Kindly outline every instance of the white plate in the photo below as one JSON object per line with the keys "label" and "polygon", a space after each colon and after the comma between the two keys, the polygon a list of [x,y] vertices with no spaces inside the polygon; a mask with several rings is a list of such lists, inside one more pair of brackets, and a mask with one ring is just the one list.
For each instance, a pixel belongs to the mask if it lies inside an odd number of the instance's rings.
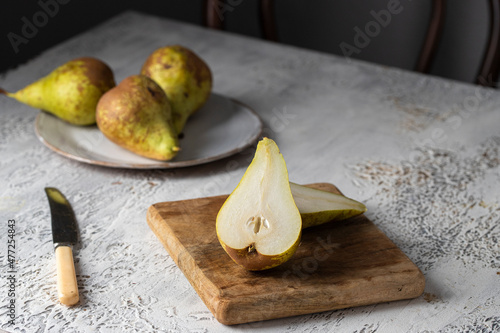
{"label": "white plate", "polygon": [[36,134],[42,143],[56,152],[69,158],[86,163],[111,167],[141,169],[166,168],[174,168],[190,166],[206,163],[227,157],[241,151],[256,141],[262,132],[262,122],[258,115],[248,107],[237,101],[213,93],[207,103],[190,118],[184,130],[184,136],[180,141],[181,150],[175,158],[167,162],[158,161],[142,157],[120,147],[109,140],[102,134],[96,126],[76,126],[69,124],[46,112],[40,112],[35,123]]}

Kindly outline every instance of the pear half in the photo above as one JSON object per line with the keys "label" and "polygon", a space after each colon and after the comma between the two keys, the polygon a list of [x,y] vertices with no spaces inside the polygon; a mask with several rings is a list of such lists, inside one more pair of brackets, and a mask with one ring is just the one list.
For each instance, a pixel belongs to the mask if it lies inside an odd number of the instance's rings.
{"label": "pear half", "polygon": [[302,223],[300,213],[294,201],[290,187],[286,165],[283,157],[274,141],[265,137],[258,143],[256,152],[252,161],[235,190],[228,197],[218,213],[216,221],[216,229],[218,238],[223,248],[235,262],[248,270],[263,270],[275,267],[290,259],[295,252],[300,242]]}
{"label": "pear half", "polygon": [[291,191],[296,205],[298,208],[302,218],[302,227],[303,229],[333,221],[338,221],[353,217],[362,214],[367,210],[365,205],[355,200],[348,198],[343,195],[315,189],[290,182]]}

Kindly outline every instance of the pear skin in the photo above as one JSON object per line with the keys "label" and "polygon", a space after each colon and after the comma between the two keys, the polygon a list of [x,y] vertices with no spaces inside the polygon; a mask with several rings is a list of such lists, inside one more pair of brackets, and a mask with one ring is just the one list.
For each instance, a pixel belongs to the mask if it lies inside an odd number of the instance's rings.
{"label": "pear skin", "polygon": [[126,78],[118,85],[103,95],[98,103],[96,115],[98,127],[106,137],[118,145],[128,150],[144,157],[164,161],[172,159],[180,149],[178,145],[177,133],[173,127],[171,108],[167,97],[163,90],[151,79],[142,75],[134,75]]}
{"label": "pear skin", "polygon": [[278,255],[266,255],[259,252],[251,245],[250,247],[241,249],[233,249],[222,242],[221,244],[223,248],[233,260],[233,261],[247,270],[252,271],[260,271],[270,269],[278,266],[289,260],[295,253],[300,243],[300,236],[293,245],[286,251]]}
{"label": "pear skin", "polygon": [[364,213],[367,209],[365,205],[355,200],[348,198],[343,195],[320,190],[297,184],[290,182],[291,191],[295,202],[301,215],[302,221],[302,229],[308,228],[330,222],[339,221],[353,217]]}
{"label": "pear skin", "polygon": [[225,201],[218,213],[216,220],[216,229],[218,238],[223,248],[233,261],[247,270],[266,270],[282,264],[292,257],[300,243],[302,224],[300,213],[294,202],[290,188],[285,161],[274,141],[265,137],[258,144],[254,158],[250,164],[238,185]]}
{"label": "pear skin", "polygon": [[76,125],[91,125],[96,123],[96,106],[101,96],[107,91],[115,86],[114,76],[112,71],[107,64],[98,59],[87,57],[83,57],[67,62],[54,70],[46,76],[34,82],[22,89],[14,93],[10,93],[0,88],[0,93],[4,94],[17,100],[34,108],[41,109],[53,114],[69,123]]}
{"label": "pear skin", "polygon": [[212,87],[212,74],[208,65],[197,55],[189,49],[179,45],[173,45],[160,48],[154,51],[146,60],[141,70],[141,74],[145,75],[153,79],[166,93],[171,103],[173,115],[174,126],[177,132],[181,133],[189,117],[205,104],[210,95]]}

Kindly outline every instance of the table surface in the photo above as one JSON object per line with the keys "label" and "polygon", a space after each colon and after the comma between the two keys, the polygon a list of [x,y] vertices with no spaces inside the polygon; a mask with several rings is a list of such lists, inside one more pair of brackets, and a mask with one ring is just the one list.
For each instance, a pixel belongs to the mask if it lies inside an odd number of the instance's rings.
{"label": "table surface", "polygon": [[[132,12],[126,12],[45,52],[28,63],[0,76],[0,87],[13,91],[43,76],[62,63],[79,56],[94,56],[107,62],[113,69],[117,82],[139,71],[143,61],[155,48],[170,44],[181,44],[192,49],[208,62],[214,74],[214,91],[249,105],[261,116],[265,124],[264,134],[276,140],[286,160],[291,180],[298,183],[329,182],[336,184],[345,194],[365,203],[368,208],[367,216],[402,249],[426,276],[426,288],[421,298],[228,327],[217,322],[148,227],[145,212],[154,203],[230,193],[241,178],[254,152],[254,147],[227,159],[200,166],[166,170],[137,170],[115,169],[83,164],[58,155],[41,144],[35,136],[34,123],[38,111],[7,98],[0,98],[0,162],[1,262],[3,283],[0,289],[0,329],[19,332],[73,331],[78,332],[231,332],[245,330],[259,332],[352,332],[491,331],[500,329],[500,209],[499,205],[500,155],[500,96],[495,90],[262,41]],[[79,223],[81,244],[76,250],[76,264],[81,297],[80,307],[67,308],[58,303],[56,293],[56,269],[52,244],[48,203],[42,188],[47,186],[59,187],[72,203]],[[7,247],[8,219],[15,219],[16,245],[16,317],[14,326],[8,325],[6,306],[11,299],[7,289]]]}

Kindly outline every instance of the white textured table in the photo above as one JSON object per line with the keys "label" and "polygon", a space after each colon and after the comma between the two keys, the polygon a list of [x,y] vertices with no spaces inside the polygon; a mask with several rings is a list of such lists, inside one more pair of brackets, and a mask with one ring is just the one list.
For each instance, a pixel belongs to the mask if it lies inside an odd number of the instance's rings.
{"label": "white textured table", "polygon": [[[157,47],[177,43],[192,48],[208,62],[214,74],[216,92],[236,99],[253,107],[266,123],[265,134],[276,140],[287,162],[291,180],[299,183],[328,182],[336,184],[345,194],[366,203],[369,217],[420,267],[426,278],[426,289],[422,298],[230,327],[223,326],[215,320],[146,224],[146,210],[153,203],[229,193],[241,178],[254,149],[211,164],[181,169],[151,171],[112,169],[84,164],[62,157],[42,145],[34,134],[35,110],[4,97],[0,98],[0,249],[2,276],[0,291],[0,328],[11,332],[231,332],[245,330],[260,332],[343,332],[500,331],[500,185],[500,97],[497,91],[274,44],[129,12],[47,51],[32,61],[0,76],[0,86],[13,91],[42,76],[69,59],[85,55],[101,58],[113,68],[117,81],[138,72],[146,56]],[[79,223],[81,244],[76,255],[82,305],[69,309],[56,302],[55,269],[48,204],[43,190],[44,186],[55,186],[63,191],[72,203]],[[8,219],[15,219],[16,251],[15,325],[9,325],[7,245]]]}

